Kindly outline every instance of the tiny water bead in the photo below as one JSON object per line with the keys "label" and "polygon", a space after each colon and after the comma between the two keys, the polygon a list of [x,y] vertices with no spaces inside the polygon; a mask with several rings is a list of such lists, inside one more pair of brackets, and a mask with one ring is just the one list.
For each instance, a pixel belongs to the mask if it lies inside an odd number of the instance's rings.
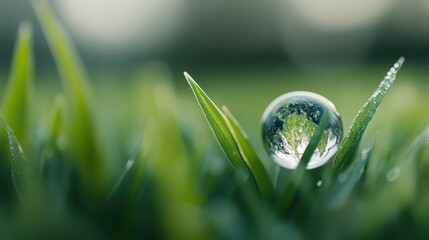
{"label": "tiny water bead", "polygon": [[341,119],[334,105],[328,100],[322,96],[309,92],[299,91],[284,94],[277,98],[268,106],[263,115],[262,122],[262,134],[265,147],[268,153],[276,163],[285,168],[292,169],[296,168],[321,119],[323,111],[328,111],[328,124],[320,140],[316,149],[307,165],[307,169],[312,169],[320,166],[327,162],[338,151],[343,132]]}

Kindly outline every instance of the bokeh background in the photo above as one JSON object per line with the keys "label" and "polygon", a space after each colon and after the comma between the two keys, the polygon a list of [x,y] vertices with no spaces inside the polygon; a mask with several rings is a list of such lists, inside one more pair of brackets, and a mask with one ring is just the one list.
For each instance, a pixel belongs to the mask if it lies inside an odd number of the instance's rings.
{"label": "bokeh background", "polygon": [[[175,65],[189,68],[194,66],[190,62],[208,63],[249,62],[283,62],[290,65],[312,70],[327,66],[338,68],[342,66],[355,66],[369,60],[383,60],[405,54],[408,58],[425,59],[429,50],[427,43],[429,36],[427,25],[429,18],[429,0],[411,0],[406,2],[397,0],[381,0],[376,2],[368,0],[358,1],[323,0],[313,1],[308,0],[254,1],[237,0],[233,1],[161,0],[157,1],[143,0],[106,1],[98,0],[58,0],[51,1],[63,23],[72,35],[87,63],[98,66],[111,65],[123,67],[138,64],[147,59],[159,59]],[[35,23],[35,18],[28,1],[3,0],[0,6],[1,48],[4,56],[10,55],[17,27],[20,21],[26,19]],[[49,55],[40,32],[36,30],[36,46],[40,60],[48,61]],[[6,59],[2,58],[2,62],[10,62]]]}
{"label": "bokeh background", "polygon": [[[274,1],[232,0],[50,0],[49,4],[75,46],[90,77],[89,91],[94,90],[95,104],[80,91],[86,90],[84,81],[77,81],[77,89],[67,88],[67,80],[60,78],[56,65],[31,5],[32,0],[0,0],[0,100],[5,98],[5,86],[9,78],[18,27],[22,21],[29,21],[33,27],[35,57],[34,96],[30,90],[23,97],[31,104],[16,111],[32,110],[27,119],[34,130],[28,132],[28,145],[22,145],[28,156],[41,169],[58,163],[66,165],[46,172],[60,173],[59,178],[72,182],[63,185],[55,178],[28,190],[29,201],[16,201],[8,167],[0,167],[10,192],[0,188],[0,238],[17,233],[33,237],[33,232],[48,233],[59,232],[69,237],[68,232],[92,239],[91,231],[124,239],[123,232],[130,237],[154,239],[167,236],[174,239],[201,239],[200,230],[208,236],[214,231],[228,239],[257,239],[261,235],[260,239],[282,239],[295,233],[332,239],[352,236],[359,238],[401,237],[405,239],[428,235],[426,224],[429,218],[429,192],[427,188],[429,166],[427,146],[422,163],[417,161],[418,153],[408,161],[402,154],[429,123],[429,26],[429,0],[278,0]],[[228,160],[217,143],[183,75],[187,71],[218,106],[226,105],[240,123],[267,169],[269,177],[276,178],[276,188],[281,193],[293,171],[281,170],[265,154],[261,138],[261,115],[272,100],[284,93],[298,90],[316,92],[331,100],[341,114],[345,133],[358,111],[374,91],[392,65],[403,55],[406,61],[361,140],[366,144],[379,132],[366,176],[350,196],[344,195],[342,205],[335,211],[326,210],[321,202],[318,210],[313,212],[314,198],[298,197],[284,217],[277,219],[272,210],[262,211],[242,203],[254,200],[238,193],[240,174],[230,174]],[[61,126],[53,141],[47,137],[58,121]],[[31,152],[31,145],[37,150],[48,150],[58,154],[36,156],[38,151]],[[314,179],[330,165],[309,172]],[[58,185],[59,193],[44,194],[44,190]],[[2,200],[4,193],[11,194],[10,205]],[[61,99],[82,109],[61,105]],[[103,156],[98,159],[95,154],[98,144]],[[97,177],[96,171],[104,173],[105,178]],[[140,146],[138,142],[142,138],[148,141]],[[67,79],[76,77],[71,70]],[[122,185],[122,172],[127,176]],[[106,199],[110,193],[118,194]],[[44,162],[45,157],[53,160]]]}
{"label": "bokeh background", "polygon": [[[138,129],[140,120],[135,113],[141,109],[141,104],[134,87],[139,78],[161,75],[170,78],[179,94],[185,97],[183,111],[190,111],[198,117],[202,117],[182,74],[186,70],[197,80],[218,105],[227,105],[249,133],[252,142],[263,153],[260,141],[260,116],[269,102],[283,93],[296,90],[313,91],[323,95],[334,102],[342,116],[345,128],[349,126],[356,112],[370,95],[393,63],[402,55],[407,59],[397,82],[388,95],[370,128],[379,130],[391,125],[400,125],[404,131],[419,132],[429,121],[429,114],[427,110],[429,84],[428,80],[429,32],[429,0],[376,0],[285,0],[277,1],[235,0],[204,1],[196,0],[59,0],[50,1],[58,17],[75,44],[94,82],[100,107],[110,120],[119,123],[127,122],[127,126],[117,133],[125,136]],[[0,4],[0,86],[4,86],[8,75],[14,43],[18,26],[23,19],[33,23],[37,86],[43,94],[39,94],[39,100],[49,102],[60,85],[54,62],[30,4],[23,0],[2,0]]]}

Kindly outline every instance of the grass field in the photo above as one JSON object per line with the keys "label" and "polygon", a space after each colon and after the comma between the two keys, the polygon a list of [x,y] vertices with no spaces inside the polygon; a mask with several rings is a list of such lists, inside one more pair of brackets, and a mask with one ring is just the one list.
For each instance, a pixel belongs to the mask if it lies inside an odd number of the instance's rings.
{"label": "grass field", "polygon": [[[160,63],[148,63],[126,75],[117,74],[107,70],[88,74],[71,42],[44,1],[34,1],[33,5],[53,55],[58,72],[34,73],[35,58],[32,49],[32,26],[24,23],[19,28],[16,48],[8,81],[1,81],[3,127],[0,137],[0,239],[141,239],[278,239],[411,238],[426,238],[429,233],[425,225],[429,219],[429,192],[426,187],[429,176],[429,130],[428,95],[429,85],[426,64],[406,60],[394,84],[378,91],[370,98],[396,59],[388,63],[370,62],[360,68],[338,72],[310,73],[278,63],[180,69]],[[263,148],[261,136],[261,115],[269,103],[280,94],[298,90],[317,92],[331,100],[341,114],[345,132],[339,155],[323,166],[313,170],[305,170],[305,165],[321,138],[326,122],[322,119],[296,170],[282,169],[269,159]],[[182,75],[186,70],[196,81]],[[381,100],[380,109],[375,113]]]}

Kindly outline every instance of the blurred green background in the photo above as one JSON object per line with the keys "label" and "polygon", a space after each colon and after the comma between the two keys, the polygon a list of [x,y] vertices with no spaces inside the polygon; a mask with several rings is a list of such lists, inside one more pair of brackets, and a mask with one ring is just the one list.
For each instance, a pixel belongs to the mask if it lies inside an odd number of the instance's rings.
{"label": "blurred green background", "polygon": [[[145,0],[104,1],[100,0],[60,0],[51,2],[58,16],[75,43],[95,83],[99,98],[105,97],[104,86],[112,85],[127,93],[141,68],[145,69],[154,61],[163,63],[181,94],[190,95],[182,75],[185,70],[197,79],[218,104],[229,106],[252,135],[252,139],[259,139],[259,119],[265,107],[272,99],[285,92],[296,90],[305,90],[317,92],[332,100],[342,115],[344,123],[348,126],[356,111],[370,94],[389,67],[400,55],[406,58],[405,70],[400,73],[400,78],[383,105],[386,114],[406,115],[407,110],[417,114],[424,124],[429,118],[429,114],[419,106],[429,101],[426,97],[429,55],[429,29],[426,24],[429,19],[429,0],[412,0],[405,3],[399,0],[361,1],[319,0],[248,1],[244,0],[230,1],[162,0],[157,1]],[[1,57],[0,77],[2,85],[7,77],[18,24],[23,20],[33,21],[35,39],[36,79],[40,88],[59,85],[54,64],[45,40],[28,1],[16,0],[3,0],[0,4],[0,47]]]}
{"label": "blurred green background", "polygon": [[[271,172],[275,169],[262,147],[260,123],[263,111],[272,100],[283,93],[300,90],[316,92],[331,100],[341,114],[345,132],[349,127],[354,116],[372,93],[394,62],[402,55],[406,60],[395,83],[387,95],[364,137],[364,143],[378,131],[376,156],[383,160],[405,148],[429,124],[429,67],[429,0],[382,0],[378,1],[364,0],[285,0],[281,1],[231,0],[210,1],[192,0],[127,0],[117,1],[95,0],[58,0],[49,2],[65,29],[69,34],[89,72],[96,96],[96,122],[106,163],[106,181],[103,192],[117,180],[141,135],[145,124],[152,118],[166,128],[154,130],[165,134],[153,151],[165,153],[159,158],[164,167],[176,152],[185,151],[182,158],[172,164],[177,170],[154,170],[155,180],[150,181],[142,206],[151,208],[155,221],[144,219],[143,230],[160,237],[181,231],[181,220],[210,219],[220,233],[232,238],[252,235],[251,228],[266,220],[252,222],[246,212],[238,206],[242,199],[218,189],[235,182],[227,177],[222,159],[226,157],[218,146],[182,73],[187,70],[218,106],[227,105],[246,131],[252,144]],[[8,77],[19,23],[26,19],[33,24],[34,31],[35,69],[35,91],[36,137],[49,124],[53,100],[63,88],[51,53],[29,1],[19,0],[1,0],[0,5],[0,93],[2,97]],[[120,234],[129,230],[125,224],[140,224],[138,217],[148,217],[140,208],[131,219],[124,213],[118,224],[107,221],[117,212],[111,211],[109,204],[103,209],[71,204],[64,208],[67,213],[76,212],[79,220],[88,219],[88,229],[99,230],[104,234]],[[387,205],[402,210],[392,218],[389,211],[383,209],[373,214],[375,220],[367,225],[357,225],[355,231],[365,230],[370,231],[386,223],[407,221],[407,198]],[[282,231],[272,233],[278,237],[284,232],[295,233],[297,227],[304,231],[307,226],[305,220],[286,217],[277,222]],[[343,207],[357,223],[367,222],[366,216],[354,215],[361,199],[357,193],[354,204]],[[421,223],[428,218],[429,207],[423,202],[412,212]],[[374,187],[362,198],[377,207],[378,190]],[[176,217],[189,210],[181,204],[195,203],[196,213],[174,222]],[[169,143],[168,123],[178,120],[172,128],[178,132]],[[170,201],[163,192],[183,186],[196,188],[174,191]],[[408,195],[400,186],[383,196]],[[204,229],[206,236],[214,230],[197,224],[184,230]],[[166,185],[160,195],[148,196],[158,188],[157,180]],[[192,172],[175,182],[173,173],[183,173]],[[342,215],[341,210],[329,216],[333,223],[342,221],[331,216]],[[383,181],[390,165],[386,164],[380,174]],[[42,213],[46,203],[39,206],[37,202],[30,209],[39,209]],[[138,227],[133,227],[132,236],[140,236]],[[28,220],[30,225],[37,221],[38,211],[34,211],[35,220]],[[0,215],[0,223],[8,221],[6,215]],[[114,210],[122,211],[121,205],[115,202]],[[165,209],[180,211],[162,215]],[[64,220],[70,227],[75,218]],[[337,231],[334,224],[326,231]],[[272,219],[267,215],[261,214],[261,219]],[[25,205],[22,218],[27,219]],[[424,183],[425,179],[418,178],[417,183]],[[167,232],[158,235],[158,228]],[[160,199],[158,208],[152,207]],[[232,227],[235,220],[241,224]],[[429,196],[425,190],[423,200]],[[206,180],[195,184],[200,178]],[[179,195],[189,193],[190,197]],[[12,226],[13,222],[2,226]]]}
{"label": "blurred green background", "polygon": [[[170,79],[184,103],[176,106],[183,116],[194,116],[201,125],[197,131],[209,131],[183,76],[183,71],[190,73],[219,106],[227,105],[250,135],[250,140],[261,155],[266,156],[262,146],[260,134],[260,120],[265,107],[276,97],[287,92],[299,90],[316,92],[330,99],[341,114],[345,130],[349,127],[355,114],[371,94],[392,64],[401,56],[405,56],[406,62],[395,83],[369,127],[370,131],[399,127],[411,137],[422,130],[429,121],[429,113],[427,109],[429,84],[429,29],[426,24],[429,19],[429,0],[412,0],[405,3],[399,0],[363,1],[319,0],[248,1],[146,0],[105,1],[101,0],[59,0],[50,2],[56,14],[75,44],[88,70],[96,92],[98,112],[103,120],[104,132],[110,134],[106,141],[113,145],[115,137],[121,139],[132,137],[141,128],[147,113],[141,98],[144,82],[161,78]],[[19,23],[24,20],[32,22],[34,28],[35,72],[38,113],[41,119],[49,113],[51,100],[62,88],[52,56],[29,1],[19,0],[3,0],[0,4],[0,92],[4,92],[4,86],[9,73],[14,43]],[[110,148],[112,159],[123,157],[119,151]],[[388,134],[381,134],[381,137],[391,138]],[[120,166],[121,161],[111,160]]]}
{"label": "blurred green background", "polygon": [[[100,0],[59,0],[51,2],[62,22],[71,34],[88,66],[96,66],[101,67],[112,66],[124,68],[138,65],[147,60],[162,60],[173,66],[190,71],[195,69],[227,64],[266,63],[278,62],[307,70],[346,69],[375,61],[391,61],[401,55],[406,56],[409,62],[427,61],[429,33],[426,23],[429,19],[429,0],[410,0],[405,3],[399,0],[382,0],[375,2],[369,0],[357,1],[324,0],[314,1],[307,0],[255,1],[238,0],[234,1],[164,0],[155,1],[145,0],[104,1]],[[4,56],[10,56],[16,30],[20,21],[27,20],[36,23],[29,1],[17,0],[3,0],[0,6],[0,25],[1,37],[0,47]],[[50,55],[38,25],[35,30],[35,45],[41,68],[49,61]],[[4,63],[9,63],[8,57],[0,59]]]}

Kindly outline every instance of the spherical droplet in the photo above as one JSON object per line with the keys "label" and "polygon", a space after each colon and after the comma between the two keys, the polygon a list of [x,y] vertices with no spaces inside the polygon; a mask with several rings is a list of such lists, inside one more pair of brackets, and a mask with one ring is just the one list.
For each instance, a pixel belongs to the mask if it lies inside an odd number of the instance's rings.
{"label": "spherical droplet", "polygon": [[287,93],[277,98],[268,106],[263,115],[262,122],[262,131],[263,139],[267,152],[276,163],[285,168],[292,169],[296,168],[320,121],[323,111],[328,111],[328,124],[307,166],[307,169],[316,168],[326,163],[338,151],[343,132],[341,120],[339,114],[332,103],[324,97],[314,93],[300,91]]}

